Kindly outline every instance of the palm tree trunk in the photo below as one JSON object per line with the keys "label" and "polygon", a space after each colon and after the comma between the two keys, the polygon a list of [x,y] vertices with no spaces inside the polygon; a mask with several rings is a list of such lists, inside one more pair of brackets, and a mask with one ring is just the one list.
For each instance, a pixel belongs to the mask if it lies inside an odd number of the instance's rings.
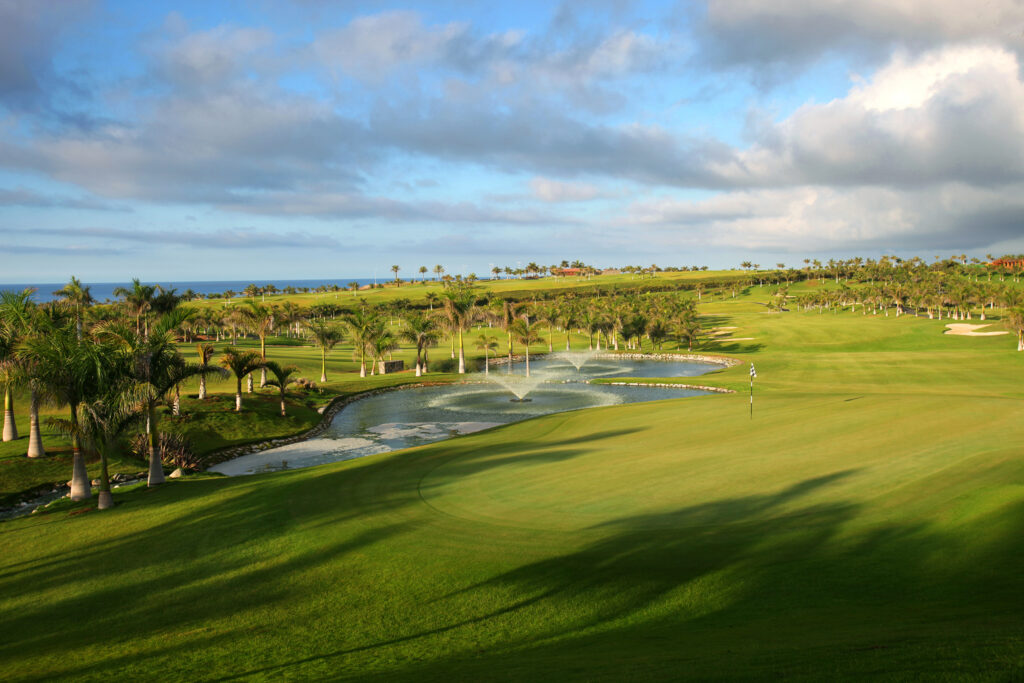
{"label": "palm tree trunk", "polygon": [[236,376],[236,391],[235,412],[241,412],[242,402],[242,397],[241,378]]}
{"label": "palm tree trunk", "polygon": [[487,350],[485,347],[485,376],[489,376],[489,366]]}
{"label": "palm tree trunk", "polygon": [[[267,374],[266,367],[261,368],[261,373],[260,388],[264,388],[266,386],[266,382]],[[260,338],[261,348],[261,359],[264,363],[266,361],[265,346],[265,338],[261,336]]]}
{"label": "palm tree trunk", "polygon": [[325,383],[327,381],[326,370],[326,349],[322,348],[322,371],[320,381],[321,383]]}
{"label": "palm tree trunk", "polygon": [[283,394],[280,400],[281,414],[282,417],[286,417],[286,405],[285,400]]}
{"label": "palm tree trunk", "polygon": [[198,396],[199,400],[204,400],[206,397],[206,378],[205,374],[201,374],[199,380],[199,391]]}
{"label": "palm tree trunk", "polygon": [[458,370],[459,374],[465,374],[465,359],[463,343],[463,332],[460,327],[459,334],[459,357]]}
{"label": "palm tree trunk", "polygon": [[525,352],[525,376],[530,378],[529,350],[529,344],[524,344]]}
{"label": "palm tree trunk", "polygon": [[174,416],[180,416],[180,384],[175,384],[175,395],[173,403],[172,412]]}
{"label": "palm tree trunk", "polygon": [[251,371],[247,376],[247,393],[253,393],[253,379]]}
{"label": "palm tree trunk", "polygon": [[16,440],[18,436],[14,413],[12,392],[10,386],[5,386],[4,401],[4,420],[2,441],[6,442]]}
{"label": "palm tree trunk", "polygon": [[100,454],[101,461],[100,484],[100,488],[98,496],[98,510],[104,510],[113,507],[112,494],[111,496],[108,467],[108,460],[105,448],[102,448]]}
{"label": "palm tree trunk", "polygon": [[80,440],[78,435],[77,404],[70,405],[71,413],[72,437],[73,471],[70,496],[73,501],[85,500],[91,497],[91,485],[87,473],[81,448]]}
{"label": "palm tree trunk", "polygon": [[33,458],[45,456],[45,452],[41,437],[39,425],[39,403],[38,396],[34,388],[30,393],[30,402],[29,409],[30,425],[29,440],[27,452],[27,457]]}
{"label": "palm tree trunk", "polygon": [[155,404],[150,404],[148,411],[150,428],[149,429],[148,441],[149,459],[148,486],[155,486],[165,482],[159,449],[159,438],[156,408]]}

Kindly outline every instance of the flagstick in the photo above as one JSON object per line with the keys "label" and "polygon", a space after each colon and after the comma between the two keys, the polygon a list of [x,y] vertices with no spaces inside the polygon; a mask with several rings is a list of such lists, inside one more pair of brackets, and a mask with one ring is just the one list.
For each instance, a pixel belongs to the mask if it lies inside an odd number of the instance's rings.
{"label": "flagstick", "polygon": [[753,409],[753,375],[750,378],[750,419],[752,419]]}

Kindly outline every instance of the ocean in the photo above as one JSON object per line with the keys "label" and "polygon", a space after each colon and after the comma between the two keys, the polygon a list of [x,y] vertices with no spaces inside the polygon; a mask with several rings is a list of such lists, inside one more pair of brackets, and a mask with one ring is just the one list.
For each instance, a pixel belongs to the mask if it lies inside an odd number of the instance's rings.
{"label": "ocean", "polygon": [[[361,285],[374,283],[375,278],[347,278],[343,279],[301,279],[258,281],[247,280],[209,281],[143,282],[149,285],[159,284],[166,289],[174,288],[179,295],[189,289],[201,294],[219,294],[229,290],[240,293],[251,283],[259,287],[273,284],[279,292],[289,285],[296,288],[307,287],[312,290],[321,285],[337,285],[344,288],[351,282],[357,282]],[[36,283],[32,284],[0,284],[0,290],[21,291],[30,287],[35,289],[34,300],[40,303],[55,299],[53,293],[63,287],[66,283]],[[113,292],[118,287],[131,287],[131,282],[83,282],[83,286],[89,287],[92,296],[97,302],[102,303],[107,300],[113,301],[117,299]],[[377,277],[376,281],[381,283],[389,281],[387,277]]]}

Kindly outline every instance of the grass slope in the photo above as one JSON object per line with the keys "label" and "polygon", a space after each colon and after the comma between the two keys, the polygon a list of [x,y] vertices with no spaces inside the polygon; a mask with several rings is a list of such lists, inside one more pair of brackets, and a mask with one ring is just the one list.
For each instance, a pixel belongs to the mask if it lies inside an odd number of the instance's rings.
{"label": "grass slope", "polygon": [[245,680],[348,678],[364,680],[599,680],[757,678],[1007,679],[1024,675],[1024,576],[1024,462],[1021,458],[1024,358],[1007,338],[948,337],[938,321],[843,314],[764,314],[752,298],[706,305],[708,320],[737,326],[747,340],[736,350],[759,367],[754,418],[748,416],[746,365],[717,373],[713,379],[742,393],[609,407],[545,417],[419,448],[318,468],[243,478],[191,477],[154,490],[117,491],[117,508],[102,514],[76,504],[0,525],[0,678],[7,680],[74,678]]}

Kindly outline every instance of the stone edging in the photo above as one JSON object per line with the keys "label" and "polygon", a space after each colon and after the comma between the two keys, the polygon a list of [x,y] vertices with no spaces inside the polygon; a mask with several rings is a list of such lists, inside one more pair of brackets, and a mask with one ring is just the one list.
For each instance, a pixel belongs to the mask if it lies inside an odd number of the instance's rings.
{"label": "stone edging", "polygon": [[658,383],[628,382],[601,382],[598,386],[606,385],[621,386],[655,387],[699,390],[716,393],[736,393],[735,391],[727,388],[688,384]]}

